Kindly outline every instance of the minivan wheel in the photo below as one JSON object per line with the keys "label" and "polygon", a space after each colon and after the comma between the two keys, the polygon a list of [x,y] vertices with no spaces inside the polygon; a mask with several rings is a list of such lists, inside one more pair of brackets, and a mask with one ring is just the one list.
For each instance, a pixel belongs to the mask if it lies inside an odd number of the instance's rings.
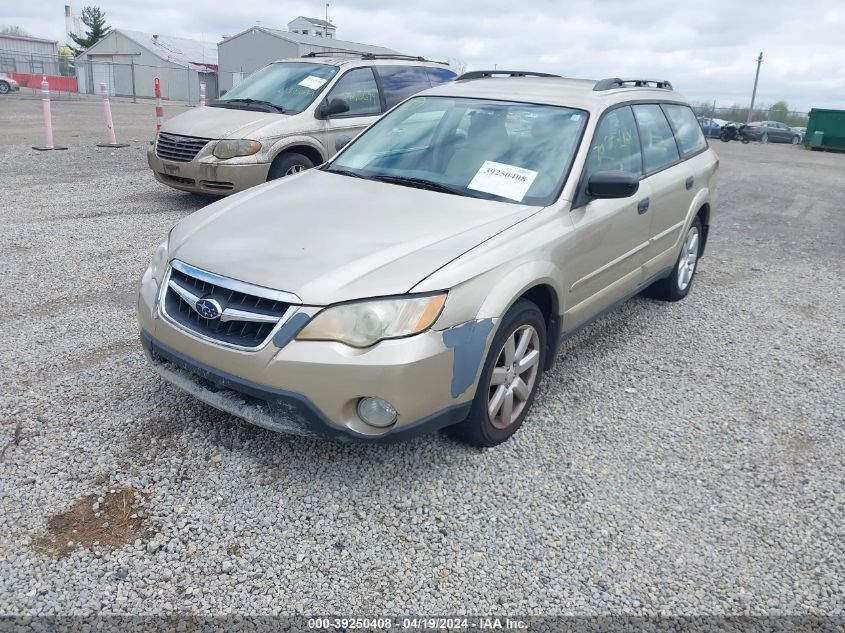
{"label": "minivan wheel", "polygon": [[448,429],[453,434],[469,444],[481,447],[490,447],[500,444],[509,438],[520,428],[532,405],[540,382],[545,361],[546,345],[546,329],[545,320],[539,309],[533,302],[521,298],[504,316],[488,353],[469,414],[466,420]]}
{"label": "minivan wheel", "polygon": [[313,167],[313,162],[307,157],[301,154],[294,152],[288,152],[280,155],[274,160],[269,170],[267,180],[272,180],[295,174]]}
{"label": "minivan wheel", "polygon": [[10,90],[10,86],[7,82],[3,81],[0,81],[0,94],[7,94]]}
{"label": "minivan wheel", "polygon": [[690,291],[701,251],[703,230],[700,218],[696,217],[689,229],[682,244],[680,253],[673,269],[669,276],[656,282],[646,289],[645,294],[653,298],[668,301],[677,301],[684,298]]}

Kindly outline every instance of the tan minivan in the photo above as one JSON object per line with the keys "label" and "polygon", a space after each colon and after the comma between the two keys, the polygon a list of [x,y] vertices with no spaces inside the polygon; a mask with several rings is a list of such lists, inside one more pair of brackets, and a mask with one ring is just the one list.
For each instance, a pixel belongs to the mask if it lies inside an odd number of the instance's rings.
{"label": "tan minivan", "polygon": [[148,152],[148,163],[158,181],[180,190],[222,195],[227,195],[267,181],[296,173],[322,163],[395,104],[420,91],[453,79],[456,75],[445,63],[428,61],[420,57],[366,54],[355,57],[337,57],[337,53],[312,53],[304,57],[275,62],[253,73],[223,96],[202,107],[181,114],[165,122]]}
{"label": "tan minivan", "polygon": [[142,343],[155,370],[168,381],[209,404],[272,430],[343,439],[387,441],[446,427],[474,445],[491,446],[508,439],[526,420],[544,371],[554,363],[561,342],[600,315],[640,291],[670,302],[684,298],[690,291],[710,226],[718,164],[689,105],[664,81],[610,79],[591,81],[520,72],[478,71],[407,99],[362,133],[327,164],[214,203],[180,221],[157,249],[140,283],[138,314]]}

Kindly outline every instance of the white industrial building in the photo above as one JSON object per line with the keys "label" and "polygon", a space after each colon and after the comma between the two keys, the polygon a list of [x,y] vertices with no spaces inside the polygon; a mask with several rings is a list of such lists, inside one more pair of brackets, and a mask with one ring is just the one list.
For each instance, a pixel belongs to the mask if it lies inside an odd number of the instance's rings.
{"label": "white industrial building", "polygon": [[[217,44],[219,65],[218,81],[220,91],[228,90],[246,76],[269,63],[280,59],[300,57],[312,52],[337,51],[339,56],[351,53],[396,54],[397,51],[384,47],[336,39],[336,27],[328,22],[300,16],[288,24],[290,31],[285,31],[255,26],[223,40]],[[312,35],[315,25],[322,30],[323,35]]]}
{"label": "white industrial building", "polygon": [[163,98],[196,103],[199,99],[199,81],[206,81],[208,95],[216,95],[217,48],[215,44],[182,38],[115,28],[101,40],[76,58],[76,70],[80,92],[96,94],[100,92],[100,83],[105,83],[111,95],[136,97],[154,97],[154,78],[159,78]]}

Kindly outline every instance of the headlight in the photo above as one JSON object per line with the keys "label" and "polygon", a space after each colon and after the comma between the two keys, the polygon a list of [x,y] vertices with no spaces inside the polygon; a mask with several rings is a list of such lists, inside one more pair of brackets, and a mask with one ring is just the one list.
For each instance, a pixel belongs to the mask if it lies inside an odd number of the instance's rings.
{"label": "headlight", "polygon": [[260,142],[252,140],[222,140],[217,142],[213,151],[213,155],[218,158],[225,159],[241,156],[247,156],[255,154],[260,150],[262,146]]}
{"label": "headlight", "polygon": [[152,275],[158,284],[161,284],[166,268],[168,260],[168,240],[166,240],[157,247],[153,253],[152,260],[150,266]]}
{"label": "headlight", "polygon": [[365,348],[385,339],[399,338],[419,333],[429,328],[440,314],[447,295],[443,293],[437,295],[415,296],[397,299],[369,300],[330,307],[317,314],[299,334],[296,340],[329,340],[338,341],[354,347]]}

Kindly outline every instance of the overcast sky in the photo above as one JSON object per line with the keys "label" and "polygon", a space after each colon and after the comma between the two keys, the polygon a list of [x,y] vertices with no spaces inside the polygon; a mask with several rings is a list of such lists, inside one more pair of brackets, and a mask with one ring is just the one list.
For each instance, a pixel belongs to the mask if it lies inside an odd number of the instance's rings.
{"label": "overcast sky", "polygon": [[[329,18],[337,25],[337,38],[386,46],[402,52],[438,59],[457,58],[466,62],[469,69],[493,68],[540,70],[569,76],[597,78],[610,76],[667,78],[692,101],[714,101],[720,106],[749,102],[758,52],[764,52],[757,103],[768,104],[785,99],[792,109],[807,110],[811,107],[845,107],[845,0],[745,0],[581,0],[577,2],[557,2],[550,0],[429,0],[411,3],[382,0],[331,3]],[[112,26],[213,41],[255,25],[285,29],[287,22],[299,15],[325,17],[325,2],[281,2],[277,0],[99,0]],[[62,0],[0,0],[0,24],[18,24],[33,35],[65,41]],[[78,13],[83,5],[77,1],[73,7]]]}

